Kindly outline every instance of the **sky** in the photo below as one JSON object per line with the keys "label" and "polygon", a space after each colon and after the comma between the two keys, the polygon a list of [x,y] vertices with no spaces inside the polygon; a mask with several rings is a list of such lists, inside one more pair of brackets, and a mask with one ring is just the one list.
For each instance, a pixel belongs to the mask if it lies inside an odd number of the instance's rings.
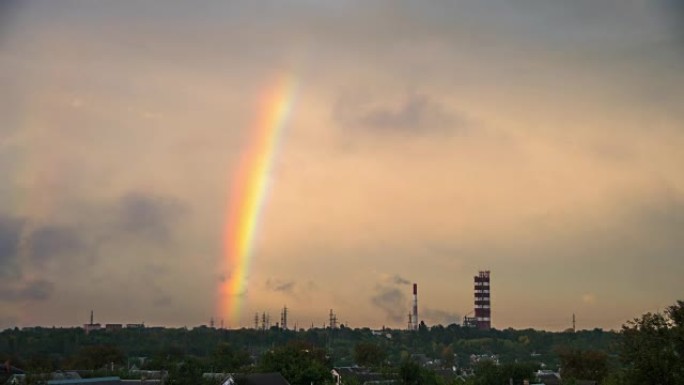
{"label": "sky", "polygon": [[[352,327],[406,327],[412,298],[410,283],[419,283],[419,317],[429,325],[455,323],[473,310],[473,277],[480,270],[492,271],[492,326],[560,330],[570,327],[573,312],[579,329],[614,329],[646,312],[664,310],[684,294],[684,8],[677,0],[530,0],[326,1],[322,0],[200,1],[9,0],[0,7],[0,326],[76,326],[87,322],[92,308],[97,322],[191,327],[225,319],[226,327],[251,327],[255,313],[267,312],[275,323],[283,306],[289,308],[289,325],[324,326],[332,308],[341,322]],[[219,287],[233,272],[226,253],[232,204],[240,204],[240,167],[253,146],[259,121],[266,113],[263,98],[285,76],[294,84],[288,119],[283,119],[265,178],[268,184],[258,213],[243,290],[226,300]],[[227,315],[219,304],[230,299],[241,312]]]}

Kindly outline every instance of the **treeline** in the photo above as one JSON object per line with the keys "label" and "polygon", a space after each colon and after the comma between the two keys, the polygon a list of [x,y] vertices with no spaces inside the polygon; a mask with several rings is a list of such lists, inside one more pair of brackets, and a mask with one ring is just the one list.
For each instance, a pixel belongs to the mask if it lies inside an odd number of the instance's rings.
{"label": "treeline", "polygon": [[56,328],[10,329],[0,332],[0,360],[34,373],[73,369],[117,371],[123,377],[130,375],[128,368],[169,371],[169,384],[196,384],[204,372],[281,372],[292,385],[322,384],[331,382],[330,370],[334,367],[358,365],[368,367],[404,385],[446,385],[463,383],[438,373],[463,374],[467,385],[486,385],[521,384],[539,369],[560,370],[565,384],[578,380],[594,380],[603,385],[631,385],[641,384],[684,385],[684,302],[680,301],[663,313],[647,314],[626,323],[620,332],[596,330],[556,332],[511,329],[483,331],[452,325],[427,327],[422,323],[418,331],[354,329],[347,328],[299,330],[224,330],[205,327],[173,329],[154,328],[85,332],[79,328]]}
{"label": "treeline", "polygon": [[349,366],[355,364],[354,349],[358,343],[372,343],[384,352],[384,360],[392,366],[413,355],[420,354],[431,360],[437,360],[452,366],[464,367],[470,364],[471,355],[497,355],[501,362],[535,361],[554,369],[558,364],[558,348],[597,349],[611,353],[618,333],[598,329],[578,332],[550,332],[534,330],[499,330],[481,331],[456,325],[427,327],[423,325],[417,332],[387,329],[380,332],[366,328],[356,329],[341,327],[337,329],[281,330],[274,328],[267,330],[242,329],[238,330],[224,330],[205,327],[186,328],[164,328],[124,329],[116,331],[97,330],[86,334],[82,328],[50,328],[8,329],[0,333],[0,359],[9,360],[27,370],[96,369],[102,362],[88,357],[102,356],[106,362],[129,363],[146,356],[145,366],[151,365],[163,357],[182,359],[187,357],[208,358],[227,346],[255,359],[276,346],[284,346],[293,341],[302,342],[326,352],[333,366]]}

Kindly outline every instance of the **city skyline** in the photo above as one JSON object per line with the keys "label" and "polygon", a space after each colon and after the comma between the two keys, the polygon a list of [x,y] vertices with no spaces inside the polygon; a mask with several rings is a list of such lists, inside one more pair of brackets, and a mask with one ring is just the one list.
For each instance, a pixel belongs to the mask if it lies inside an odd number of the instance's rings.
{"label": "city skyline", "polygon": [[611,0],[573,2],[443,1],[314,2],[307,0],[249,2],[156,0],[141,2],[11,0],[0,4],[0,269],[0,327],[81,325],[91,308],[104,320],[174,326],[205,324],[211,316],[248,327],[255,312],[292,308],[290,323],[324,321],[331,307],[350,326],[405,328],[412,305],[411,282],[420,284],[420,318],[429,324],[447,324],[473,309],[473,275],[482,270],[492,270],[492,327],[564,330],[576,313],[578,329],[614,329],[646,312],[662,310],[681,297],[684,272],[684,131],[683,6],[668,0],[640,4]]}

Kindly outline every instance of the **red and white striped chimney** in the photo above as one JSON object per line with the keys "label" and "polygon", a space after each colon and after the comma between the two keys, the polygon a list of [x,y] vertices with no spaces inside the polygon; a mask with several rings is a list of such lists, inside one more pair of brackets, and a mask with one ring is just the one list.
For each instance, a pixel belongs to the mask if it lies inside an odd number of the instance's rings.
{"label": "red and white striped chimney", "polygon": [[414,297],[413,306],[413,328],[414,330],[418,330],[418,306],[417,287],[417,283],[413,283],[413,293]]}

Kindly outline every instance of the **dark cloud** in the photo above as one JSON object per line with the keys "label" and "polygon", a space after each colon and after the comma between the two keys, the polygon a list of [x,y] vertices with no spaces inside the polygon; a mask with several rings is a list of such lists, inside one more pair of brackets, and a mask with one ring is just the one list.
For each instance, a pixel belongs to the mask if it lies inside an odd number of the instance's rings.
{"label": "dark cloud", "polygon": [[295,281],[283,281],[275,279],[268,279],[266,283],[266,287],[273,291],[286,293],[287,294],[294,294],[296,283]]}
{"label": "dark cloud", "polygon": [[657,198],[641,204],[638,209],[634,210],[633,216],[636,223],[643,223],[649,227],[657,227],[659,232],[665,232],[676,236],[684,244],[684,239],[679,237],[684,233],[684,194],[669,189],[658,194]]}
{"label": "dark cloud", "polygon": [[411,283],[410,281],[398,275],[396,275],[392,277],[392,282],[398,285],[410,285]]}
{"label": "dark cloud", "polygon": [[678,46],[680,50],[680,54],[684,53],[684,2],[680,0],[660,0],[660,1],[669,20],[674,35],[677,40]]}
{"label": "dark cloud", "polygon": [[12,275],[17,273],[16,260],[18,256],[20,246],[22,230],[24,225],[24,221],[13,217],[2,214],[0,214],[0,276],[7,275]]}
{"label": "dark cloud", "polygon": [[28,254],[32,261],[39,265],[49,261],[50,259],[71,254],[77,254],[84,251],[84,244],[79,237],[79,233],[74,228],[52,225],[48,225],[37,228],[29,234],[27,241]]}
{"label": "dark cloud", "polygon": [[161,307],[170,306],[173,302],[171,297],[167,295],[162,295],[153,299],[153,305],[156,307]]}
{"label": "dark cloud", "polygon": [[430,106],[426,97],[419,95],[412,95],[401,105],[395,108],[387,107],[383,106],[372,109],[359,118],[362,125],[383,129],[417,130],[425,126],[429,113]]}
{"label": "dark cloud", "polygon": [[370,301],[382,311],[387,319],[394,322],[401,322],[405,317],[408,312],[407,298],[402,291],[394,287],[378,285],[375,290],[375,293]]}
{"label": "dark cloud", "polygon": [[[9,303],[20,303],[26,301],[42,301],[50,299],[56,285],[49,276],[69,272],[76,267],[90,269],[84,275],[97,270],[97,265],[83,263],[98,255],[109,255],[114,250],[131,247],[133,251],[173,239],[173,231],[184,208],[175,200],[161,196],[153,196],[132,192],[114,201],[104,202],[94,207],[86,207],[75,217],[60,217],[60,223],[49,222],[35,226],[29,226],[29,220],[0,214],[0,278],[0,291],[4,293],[3,300]],[[157,284],[159,276],[169,274],[168,267],[151,260],[138,264],[138,269],[126,275],[126,280],[136,276],[149,287]],[[165,292],[157,287],[158,293],[153,297],[152,304],[156,306],[168,305]],[[136,238],[136,242],[130,242],[132,236]],[[113,279],[119,275],[112,274]]]}
{"label": "dark cloud", "polygon": [[425,308],[420,310],[420,316],[429,324],[437,324],[448,325],[456,323],[457,324],[460,322],[461,318],[457,313],[450,312],[437,309]]}
{"label": "dark cloud", "polygon": [[118,205],[119,215],[119,225],[124,232],[150,238],[159,241],[165,241],[171,238],[173,228],[176,224],[184,211],[184,206],[177,201],[170,198],[154,195],[150,195],[137,192],[133,192],[126,195],[121,198]]}
{"label": "dark cloud", "polygon": [[279,285],[274,288],[275,291],[279,291],[283,292],[290,293],[293,291],[295,284],[295,282],[291,281]]}
{"label": "dark cloud", "polygon": [[409,93],[397,106],[385,102],[360,104],[356,96],[350,95],[342,97],[334,107],[333,115],[343,126],[366,130],[372,132],[393,132],[411,134],[417,134],[430,132],[435,133],[446,133],[465,129],[465,119],[455,116],[452,110],[448,112],[439,104],[426,95],[415,93]]}
{"label": "dark cloud", "polygon": [[15,301],[42,301],[50,298],[54,289],[54,283],[43,279],[39,279],[30,281],[22,282],[13,287],[5,287],[3,291],[4,298]]}
{"label": "dark cloud", "polygon": [[30,301],[40,301],[48,299],[51,295],[54,288],[54,284],[47,280],[38,278],[31,280],[26,280],[23,276],[22,268],[19,258],[22,240],[22,234],[25,224],[25,220],[5,215],[0,215],[0,277],[4,277],[0,282],[0,290],[3,294],[0,299],[13,302]]}
{"label": "dark cloud", "polygon": [[16,24],[16,20],[22,5],[22,1],[18,0],[2,0],[0,3],[0,44],[4,43],[3,42],[3,38],[13,24]]}
{"label": "dark cloud", "polygon": [[[677,267],[684,251],[684,194],[670,189],[650,195],[641,197],[626,208],[625,212],[621,218],[623,229],[623,237],[605,235],[608,246],[612,247],[614,255],[630,256],[635,261],[648,262],[643,271],[649,270],[649,266],[671,266],[668,272],[673,273],[672,268],[683,273],[684,269]],[[654,276],[654,283],[659,284],[658,278]]]}

